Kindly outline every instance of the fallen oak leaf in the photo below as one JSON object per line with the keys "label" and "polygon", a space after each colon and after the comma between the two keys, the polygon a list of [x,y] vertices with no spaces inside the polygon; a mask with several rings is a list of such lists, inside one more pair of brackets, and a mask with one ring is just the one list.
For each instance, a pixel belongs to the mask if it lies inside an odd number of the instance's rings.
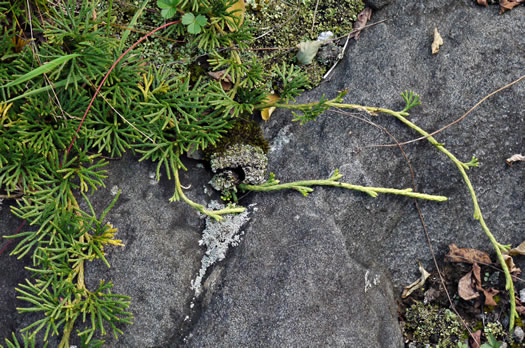
{"label": "fallen oak leaf", "polygon": [[476,249],[468,248],[459,248],[453,243],[449,245],[449,253],[445,257],[445,262],[457,262],[468,263],[475,264],[473,263],[487,264],[491,264],[491,260],[487,253],[480,251]]}
{"label": "fallen oak leaf", "polygon": [[423,286],[427,279],[430,275],[423,267],[420,262],[419,265],[419,270],[421,274],[420,278],[404,288],[402,295],[402,299],[408,297],[411,293],[420,288]]}
{"label": "fallen oak leaf", "polygon": [[[268,107],[261,110],[261,118],[265,121],[267,121],[270,117],[273,112],[276,108],[277,107],[271,106],[273,107]],[[263,101],[263,104],[267,104],[279,101],[280,97],[275,94],[268,94]]]}
{"label": "fallen oak leaf", "polygon": [[444,45],[443,44],[443,40],[437,29],[438,28],[434,28],[434,37],[431,47],[432,54],[436,54],[439,52],[440,46]]}
{"label": "fallen oak leaf", "polygon": [[520,161],[525,162],[525,156],[524,156],[520,154],[516,154],[510,157],[505,160],[508,165],[510,166],[514,163]]}
{"label": "fallen oak leaf", "polygon": [[508,254],[512,256],[521,255],[525,255],[525,241],[520,244],[520,245],[515,248],[510,249],[508,252]]}

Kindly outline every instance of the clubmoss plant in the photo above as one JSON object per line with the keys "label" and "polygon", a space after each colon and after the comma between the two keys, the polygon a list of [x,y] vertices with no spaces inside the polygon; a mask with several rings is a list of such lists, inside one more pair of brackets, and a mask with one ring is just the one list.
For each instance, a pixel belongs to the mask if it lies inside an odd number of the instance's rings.
{"label": "clubmoss plant", "polygon": [[[30,258],[33,277],[17,287],[18,298],[28,304],[17,309],[22,313],[40,313],[41,317],[22,330],[23,342],[32,342],[40,334],[45,343],[52,334],[60,337],[59,348],[68,347],[75,336],[87,347],[101,344],[94,339],[109,332],[116,336],[123,334],[120,325],[132,322],[132,314],[127,311],[131,298],[111,293],[112,282],[101,282],[96,289],[87,289],[84,280],[85,264],[99,258],[108,266],[105,247],[123,245],[116,237],[117,230],[105,220],[118,195],[102,213],[95,212],[87,194],[104,186],[106,157],[117,157],[130,150],[144,160],[155,161],[157,178],[163,170],[174,183],[173,201],[182,200],[203,214],[220,221],[223,215],[245,212],[245,207],[232,204],[214,210],[191,200],[183,193],[178,171],[186,170],[180,158],[188,152],[216,145],[241,117],[246,117],[269,105],[265,101],[272,88],[267,82],[271,77],[281,98],[275,106],[296,110],[300,121],[313,120],[328,108],[342,105],[343,94],[332,100],[322,98],[318,103],[294,104],[294,98],[308,87],[305,71],[286,62],[267,71],[248,49],[253,42],[252,33],[242,20],[238,10],[231,10],[236,0],[186,0],[169,2],[177,11],[165,11],[175,19],[152,30],[124,51],[124,44],[131,31],[125,31],[119,41],[104,20],[111,20],[112,1],[105,9],[96,1],[67,0],[49,10],[40,24],[35,18],[33,27],[40,40],[17,46],[13,40],[18,30],[14,16],[21,8],[2,13],[0,20],[9,22],[0,37],[0,47],[6,48],[0,67],[0,195],[14,201],[11,209],[14,214],[29,223],[27,230],[5,237],[18,241],[11,255]],[[176,38],[184,37],[188,54],[187,61],[197,61],[205,51],[206,69],[223,74],[217,80],[205,74],[194,76],[187,70],[175,70],[149,64],[129,52],[156,33],[168,27]],[[330,178],[281,184],[272,177],[264,184],[244,183],[241,190],[266,191],[293,188],[306,195],[315,186],[332,186],[361,191],[374,197],[381,192],[442,201],[447,198],[394,189],[365,187],[339,182],[340,176],[336,170]],[[137,8],[132,22],[136,22],[148,4],[147,0]],[[359,107],[364,110],[382,111],[387,109]],[[85,203],[86,209],[81,209],[80,198]],[[230,86],[224,87],[226,78]]]}
{"label": "clubmoss plant", "polygon": [[416,131],[425,138],[441,152],[445,154],[457,167],[467,187],[472,199],[474,212],[473,217],[479,221],[482,229],[494,248],[499,262],[504,272],[506,280],[506,290],[508,290],[510,301],[509,326],[509,331],[512,332],[515,321],[519,316],[516,310],[516,300],[512,277],[502,254],[510,249],[512,245],[504,245],[498,242],[485,222],[480,209],[475,191],[469,178],[466,171],[473,167],[478,167],[478,159],[474,157],[468,162],[462,162],[433,137],[427,132],[422,129],[406,118],[409,114],[409,110],[421,104],[418,94],[406,91],[401,95],[405,102],[405,106],[401,111],[396,111],[380,107],[372,107],[353,104],[342,103],[342,99],[345,93],[344,91],[334,98],[329,100],[323,96],[320,101],[304,104],[282,104],[275,102],[263,106],[266,107],[273,106],[287,109],[291,109],[295,116],[295,120],[303,123],[314,120],[324,111],[330,108],[349,109],[364,111],[370,114],[375,115],[382,113],[393,116],[410,128]]}

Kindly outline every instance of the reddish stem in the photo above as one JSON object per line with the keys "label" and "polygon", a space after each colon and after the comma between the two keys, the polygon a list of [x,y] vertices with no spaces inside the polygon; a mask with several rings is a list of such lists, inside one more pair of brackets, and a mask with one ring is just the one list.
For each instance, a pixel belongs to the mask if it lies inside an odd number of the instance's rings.
{"label": "reddish stem", "polygon": [[75,141],[85,119],[93,103],[101,88],[105,82],[109,75],[115,67],[122,59],[127,53],[133,49],[140,43],[148,37],[160,30],[169,26],[181,22],[178,20],[163,25],[155,29],[144,36],[137,41],[124,52],[114,63],[108,71],[99,85],[86,110],[76,131],[71,143],[68,148],[62,161],[60,165],[61,169],[63,162],[69,153]]}

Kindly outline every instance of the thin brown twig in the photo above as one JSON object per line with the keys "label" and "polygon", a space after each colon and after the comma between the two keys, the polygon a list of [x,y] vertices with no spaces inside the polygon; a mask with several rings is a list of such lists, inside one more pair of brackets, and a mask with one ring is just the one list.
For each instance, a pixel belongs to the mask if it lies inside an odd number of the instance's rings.
{"label": "thin brown twig", "polygon": [[[453,302],[446,286],[446,284],[440,268],[438,264],[426,224],[419,205],[417,199],[414,199],[415,206],[424,231],[435,267],[440,279],[441,284],[452,309],[459,318],[462,324],[467,330],[472,338],[479,344],[473,334],[473,333],[468,325],[458,312]],[[345,111],[339,110],[332,110],[335,112],[349,116],[367,123],[383,131],[396,143],[406,161],[408,167],[410,172],[414,192],[417,192],[417,187],[414,170],[408,157],[401,144],[394,135],[389,132],[386,128],[366,119]]]}
{"label": "thin brown twig", "polygon": [[[145,31],[136,29],[112,23],[111,22],[110,26],[121,29],[125,30],[129,30],[140,34],[146,34],[149,32]],[[187,42],[184,40],[177,40],[169,38],[164,36],[158,35],[152,35],[149,37],[156,38],[157,38],[172,42],[181,43]],[[100,23],[103,24],[107,24],[104,22]]]}
{"label": "thin brown twig", "polygon": [[[459,118],[445,126],[425,136],[420,137],[412,140],[400,143],[400,145],[405,145],[417,142],[425,139],[439,133],[448,128],[460,122],[464,119],[473,111],[480,105],[492,96],[508,88],[524,79],[525,79],[525,74],[517,79],[506,85],[490,93],[480,100],[478,102]],[[379,144],[375,145],[369,145],[366,147],[393,147],[398,145],[396,144]]]}

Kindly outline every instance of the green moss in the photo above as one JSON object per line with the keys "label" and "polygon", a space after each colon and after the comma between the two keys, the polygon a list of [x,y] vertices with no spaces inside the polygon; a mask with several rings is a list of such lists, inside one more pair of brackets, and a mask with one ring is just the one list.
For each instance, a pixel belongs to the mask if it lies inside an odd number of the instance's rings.
{"label": "green moss", "polygon": [[[254,47],[260,49],[257,53],[266,63],[268,70],[273,65],[285,61],[289,63],[295,63],[296,47],[301,41],[317,39],[318,35],[325,31],[330,31],[339,36],[349,33],[352,29],[352,24],[357,18],[358,13],[364,9],[365,5],[362,0],[328,0],[320,1],[316,12],[316,0],[298,1],[278,1],[252,0],[247,2],[248,8],[246,17],[249,25],[255,29],[255,37],[265,35],[255,41]],[[314,60],[313,64],[305,68],[314,88],[320,82],[322,77],[329,67],[318,63]],[[276,48],[271,50],[265,50],[269,48]]]}
{"label": "green moss", "polygon": [[508,339],[508,335],[506,330],[505,330],[500,322],[491,322],[486,324],[483,330],[485,337],[488,337],[489,334],[493,334],[491,335],[498,340],[504,340]]}
{"label": "green moss", "polygon": [[213,154],[220,155],[231,146],[237,144],[246,144],[261,148],[265,154],[268,152],[269,148],[268,142],[264,137],[260,126],[253,120],[245,118],[239,118],[238,120],[234,121],[232,127],[225,136],[223,136],[215,146],[210,146],[205,149],[205,159],[209,160]]}
{"label": "green moss", "polygon": [[405,317],[406,317],[405,332],[410,334],[414,342],[426,344],[438,344],[441,348],[452,347],[457,347],[457,342],[461,341],[464,334],[464,329],[461,324],[456,315],[448,309],[440,308],[435,305],[428,305],[418,302],[407,309]]}

